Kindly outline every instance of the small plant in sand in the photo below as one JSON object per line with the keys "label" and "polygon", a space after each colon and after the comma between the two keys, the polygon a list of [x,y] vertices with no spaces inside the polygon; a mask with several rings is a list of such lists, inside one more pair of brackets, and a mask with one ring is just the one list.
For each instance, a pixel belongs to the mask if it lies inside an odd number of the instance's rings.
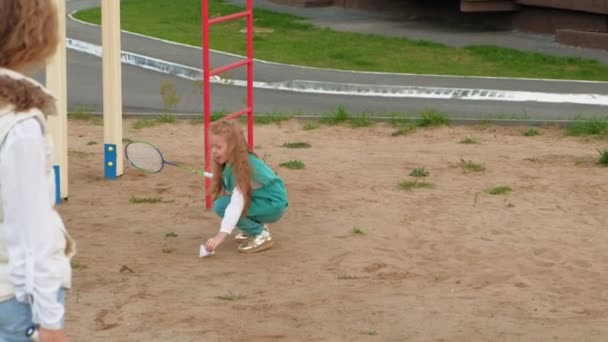
{"label": "small plant in sand", "polygon": [[608,148],[607,148],[603,150],[598,150],[600,156],[599,157],[598,164],[601,166],[608,167]]}
{"label": "small plant in sand", "polygon": [[540,134],[536,129],[531,128],[529,129],[528,129],[522,133],[524,137],[525,136],[529,136],[528,137],[532,136],[536,136]]}
{"label": "small plant in sand", "polygon": [[475,163],[469,160],[470,161],[466,161],[463,159],[461,159],[460,166],[463,170],[465,172],[481,172],[486,170],[485,166],[481,164]]}
{"label": "small plant in sand", "polygon": [[80,106],[75,108],[75,109],[67,114],[68,120],[73,120],[84,121],[92,124],[98,126],[103,125],[103,118],[94,114],[93,113],[95,109],[91,107],[84,106]]}
{"label": "small plant in sand", "polygon": [[346,109],[342,106],[339,106],[334,112],[327,116],[322,118],[320,121],[321,123],[331,125],[337,125],[345,122],[349,120],[349,114]]}
{"label": "small plant in sand", "polygon": [[[275,113],[266,113],[262,114],[255,114],[254,117],[254,123],[257,124],[263,125],[276,124],[280,124],[291,119],[291,116],[283,114]],[[242,120],[246,120],[246,116],[244,116]]]}
{"label": "small plant in sand", "polygon": [[498,186],[487,190],[488,193],[494,195],[499,195],[506,194],[512,191],[512,188],[508,186]]}
{"label": "small plant in sand", "polygon": [[76,270],[81,269],[86,269],[88,266],[84,263],[78,260],[74,259],[71,260],[71,265],[72,269]]}
{"label": "small plant in sand", "polygon": [[174,83],[165,80],[161,84],[160,90],[160,94],[162,99],[165,112],[169,112],[175,109],[181,98],[177,93]]}
{"label": "small plant in sand", "polygon": [[177,234],[173,232],[170,232],[165,234],[165,238],[174,238],[178,237],[178,234]]}
{"label": "small plant in sand", "polygon": [[220,300],[227,301],[234,301],[239,300],[246,299],[246,296],[243,295],[238,293],[234,293],[230,291],[226,294],[217,296],[215,298]]}
{"label": "small plant in sand", "polygon": [[406,135],[410,133],[412,133],[416,130],[416,126],[414,124],[407,122],[403,122],[392,126],[395,129],[392,134],[392,136],[397,136]]}
{"label": "small plant in sand", "polygon": [[608,135],[608,119],[604,118],[594,118],[590,119],[586,119],[572,124],[567,128],[567,135],[573,136],[598,135]]}
{"label": "small plant in sand", "polygon": [[479,143],[476,139],[467,137],[467,138],[462,139],[459,143],[464,144],[477,144]]}
{"label": "small plant in sand", "polygon": [[282,147],[292,149],[302,149],[309,148],[312,146],[308,143],[304,142],[294,142],[290,143],[286,143],[282,145]]}
{"label": "small plant in sand", "polygon": [[431,109],[432,110],[427,110],[422,113],[420,119],[417,123],[418,127],[441,126],[449,124],[449,118],[447,114]]}
{"label": "small plant in sand", "polygon": [[426,177],[429,175],[429,171],[428,171],[423,167],[419,167],[414,169],[413,169],[409,175],[413,177]]}
{"label": "small plant in sand", "polygon": [[368,329],[370,330],[362,331],[361,334],[371,336],[377,336],[378,334],[378,332],[374,329]]}
{"label": "small plant in sand", "polygon": [[134,122],[132,128],[137,129],[149,128],[157,126],[161,124],[169,123],[173,123],[176,122],[176,118],[173,116],[166,114],[162,114],[155,117],[156,118],[151,118],[141,119]]}
{"label": "small plant in sand", "polygon": [[353,235],[365,235],[365,233],[362,228],[358,227],[353,227],[352,232]]}
{"label": "small plant in sand", "polygon": [[292,160],[279,164],[279,166],[294,170],[304,169],[305,168],[305,164],[302,161],[298,160]]}
{"label": "small plant in sand", "polygon": [[373,122],[370,120],[369,115],[364,113],[365,114],[351,118],[350,122],[352,127],[355,128],[368,127],[373,125]]}
{"label": "small plant in sand", "polygon": [[398,184],[398,188],[402,190],[408,191],[414,189],[429,188],[433,188],[435,184],[428,182],[423,182],[416,180],[412,181],[403,181]]}
{"label": "small plant in sand", "polygon": [[316,129],[320,127],[319,123],[316,121],[309,121],[305,123],[304,124],[302,127],[303,130],[312,130]]}
{"label": "small plant in sand", "polygon": [[162,250],[163,253],[168,254],[172,253],[177,249],[169,247],[164,247]]}
{"label": "small plant in sand", "polygon": [[163,203],[163,197],[142,197],[132,196],[129,201],[134,204],[148,204]]}

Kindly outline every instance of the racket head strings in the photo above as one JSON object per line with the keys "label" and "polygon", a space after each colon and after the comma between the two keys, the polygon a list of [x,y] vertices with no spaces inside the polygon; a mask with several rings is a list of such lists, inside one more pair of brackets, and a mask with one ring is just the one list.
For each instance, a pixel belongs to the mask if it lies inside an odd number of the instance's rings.
{"label": "racket head strings", "polygon": [[160,150],[153,145],[145,142],[135,141],[128,143],[125,147],[125,156],[131,165],[138,169],[148,173],[157,173],[162,170],[165,162]]}

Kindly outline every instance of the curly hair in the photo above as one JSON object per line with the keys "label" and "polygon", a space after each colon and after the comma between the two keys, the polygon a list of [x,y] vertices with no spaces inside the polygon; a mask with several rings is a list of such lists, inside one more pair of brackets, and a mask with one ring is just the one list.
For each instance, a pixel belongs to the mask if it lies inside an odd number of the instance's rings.
{"label": "curly hair", "polygon": [[1,0],[0,5],[0,67],[17,70],[30,64],[44,62],[54,54],[59,40],[57,9],[51,0]]}
{"label": "curly hair", "polygon": [[[210,127],[210,134],[224,136],[228,142],[229,162],[233,167],[233,171],[237,182],[236,186],[244,196],[245,204],[242,215],[246,214],[250,204],[252,187],[251,182],[252,171],[249,162],[249,155],[254,153],[249,150],[245,136],[241,128],[235,120],[222,120],[213,122]],[[212,188],[215,200],[224,192],[222,179],[225,166],[217,163],[213,159],[212,163],[213,175],[213,184]]]}

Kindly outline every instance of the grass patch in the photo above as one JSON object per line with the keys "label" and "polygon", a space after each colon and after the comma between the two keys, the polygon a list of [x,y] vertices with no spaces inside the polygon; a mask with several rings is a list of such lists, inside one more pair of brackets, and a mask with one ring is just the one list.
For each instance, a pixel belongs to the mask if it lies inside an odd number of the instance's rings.
{"label": "grass patch", "polygon": [[481,172],[486,170],[486,168],[484,165],[472,162],[473,161],[466,161],[462,159],[461,158],[460,166],[463,170],[465,172]]}
{"label": "grass patch", "polygon": [[365,233],[362,229],[358,227],[354,227],[352,230],[352,234],[355,235],[365,235]]}
{"label": "grass patch", "polygon": [[350,116],[348,112],[343,106],[339,106],[334,112],[327,116],[320,119],[320,123],[330,125],[337,125],[345,122],[349,120]]}
{"label": "grass patch", "polygon": [[414,124],[407,122],[403,123],[397,124],[392,125],[396,129],[392,132],[391,136],[399,136],[406,135],[412,133],[416,130],[416,126]]}
{"label": "grass patch", "polygon": [[422,127],[437,126],[441,126],[449,124],[449,118],[447,114],[431,109],[432,110],[427,110],[422,113],[420,119],[417,123],[417,126]]}
{"label": "grass patch", "polygon": [[572,123],[567,129],[567,135],[572,136],[598,135],[608,135],[608,119],[602,118],[594,118]]}
{"label": "grass patch", "polygon": [[86,269],[88,266],[84,263],[76,259],[72,259],[70,263],[73,270],[77,270]]}
{"label": "grass patch", "polygon": [[362,114],[362,115],[354,117],[350,119],[351,126],[354,128],[369,127],[373,125],[373,123],[370,119],[368,114]]}
{"label": "grass patch", "polygon": [[528,137],[532,136],[536,136],[541,134],[535,129],[531,128],[530,128],[526,130],[521,134],[524,136],[528,136]]}
{"label": "grass patch", "polygon": [[487,190],[488,193],[494,195],[499,195],[506,194],[512,191],[512,188],[508,186],[498,186]]}
{"label": "grass patch", "polygon": [[168,254],[172,253],[177,249],[169,247],[164,247],[162,250],[163,253]]}
{"label": "grass patch", "polygon": [[307,121],[302,127],[303,130],[312,130],[316,129],[320,127],[320,125],[318,122],[314,121]]}
{"label": "grass patch", "polygon": [[[218,111],[212,112],[210,119],[211,122],[215,121],[220,119],[230,113],[227,113],[229,112],[222,110],[224,111]],[[204,117],[202,114],[190,119],[190,124],[194,125],[203,124],[204,122]]]}
{"label": "grass patch", "polygon": [[361,332],[362,335],[374,336],[377,336],[378,334],[378,332],[376,330],[372,329],[364,331]]}
{"label": "grass patch", "polygon": [[[487,45],[480,45],[456,48],[432,42],[385,36],[337,31],[315,26],[301,17],[255,8],[254,13],[254,38],[257,58],[271,61],[319,67],[355,70],[429,74],[567,79],[608,80],[608,67],[595,60],[570,57],[558,57]],[[123,29],[130,31],[197,46],[201,44],[201,2],[189,0],[124,0],[121,5],[121,20]],[[214,49],[244,55],[246,51],[242,19],[212,26],[210,34],[210,44]],[[234,13],[244,10],[243,6],[229,4],[222,0],[208,0],[209,10],[213,17]],[[76,18],[97,24],[101,23],[101,10],[97,8],[77,12]]]}
{"label": "grass patch", "polygon": [[464,144],[477,144],[479,143],[476,139],[467,137],[467,138],[462,139],[459,143]]}
{"label": "grass patch", "polygon": [[303,169],[305,168],[305,164],[302,161],[298,160],[292,160],[279,164],[280,167],[284,167],[288,169],[296,170]]}
{"label": "grass patch", "polygon": [[227,301],[235,301],[245,299],[247,297],[241,294],[230,292],[228,292],[228,294],[217,296],[215,298],[220,300]]}
{"label": "grass patch", "polygon": [[80,106],[82,107],[77,107],[74,111],[68,112],[67,116],[69,120],[85,121],[94,125],[99,126],[103,125],[103,117],[93,114],[94,109],[86,106]]}
{"label": "grass patch", "polygon": [[601,166],[608,167],[608,148],[603,150],[598,151],[600,156],[599,155],[598,164]]}
{"label": "grass patch", "polygon": [[132,127],[135,129],[141,129],[154,127],[163,124],[171,123],[175,123],[177,120],[175,117],[167,114],[161,114],[153,118],[141,119],[134,122]]}
{"label": "grass patch", "polygon": [[137,204],[148,204],[165,203],[165,201],[163,201],[163,197],[142,197],[132,196],[129,201],[130,203]]}
{"label": "grass patch", "polygon": [[170,232],[165,234],[165,238],[177,238],[178,236],[179,235],[173,232]]}
{"label": "grass patch", "polygon": [[89,146],[96,145],[99,144],[95,141],[89,141],[87,144]]}
{"label": "grass patch", "polygon": [[282,145],[282,147],[292,149],[300,149],[309,148],[312,146],[308,143],[304,142],[294,142],[290,143],[286,143]]}
{"label": "grass patch", "polygon": [[425,182],[421,182],[417,180],[413,180],[415,181],[403,181],[398,184],[399,189],[408,191],[414,189],[429,188],[433,188],[434,184],[433,183]]}
{"label": "grass patch", "polygon": [[[268,114],[258,114],[254,115],[254,123],[257,124],[263,125],[274,124],[280,124],[291,119],[291,116],[282,114],[270,113],[266,113]],[[243,117],[244,119],[247,117]]]}
{"label": "grass patch", "polygon": [[424,167],[421,167],[413,169],[409,175],[413,177],[426,177],[429,175],[429,171],[427,171]]}

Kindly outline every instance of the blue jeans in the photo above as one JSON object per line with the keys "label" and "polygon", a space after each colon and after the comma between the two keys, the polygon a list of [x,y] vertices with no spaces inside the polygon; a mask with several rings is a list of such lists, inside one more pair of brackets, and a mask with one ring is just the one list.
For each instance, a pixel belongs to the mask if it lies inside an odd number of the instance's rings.
{"label": "blue jeans", "polygon": [[[263,199],[252,198],[247,214],[242,216],[237,223],[237,228],[251,236],[256,236],[262,233],[264,224],[277,222],[283,215],[286,209],[282,207],[277,207],[271,203]],[[226,195],[217,198],[213,204],[213,208],[217,215],[223,218],[225,214],[226,209],[230,203],[231,196]]]}
{"label": "blue jeans", "polygon": [[[28,342],[29,338],[26,335],[26,331],[33,326],[31,306],[29,304],[18,302],[14,297],[12,299],[0,302],[0,342]],[[61,289],[58,293],[58,299],[61,303],[65,303],[65,290]]]}

